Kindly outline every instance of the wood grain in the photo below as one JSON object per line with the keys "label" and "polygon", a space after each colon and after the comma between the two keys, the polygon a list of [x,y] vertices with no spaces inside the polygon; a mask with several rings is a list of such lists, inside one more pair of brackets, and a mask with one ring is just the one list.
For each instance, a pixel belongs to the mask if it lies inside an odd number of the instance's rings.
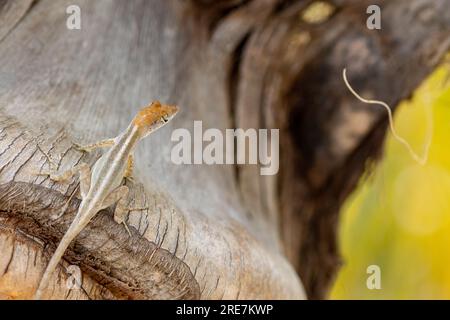
{"label": "wood grain", "polygon": [[[144,186],[133,190],[133,198],[149,205],[149,213],[133,212],[127,222],[138,232],[133,239],[128,239],[120,226],[114,227],[110,215],[95,223],[81,235],[65,258],[81,265],[83,271],[96,278],[118,297],[141,298],[181,298],[302,298],[304,294],[298,277],[270,238],[260,242],[261,229],[240,213],[240,205],[234,186],[232,167],[215,167],[175,166],[170,161],[170,133],[173,128],[182,126],[191,129],[193,119],[202,119],[205,125],[214,126],[219,122],[211,120],[226,117],[227,107],[218,103],[213,115],[204,118],[201,104],[196,110],[190,100],[196,93],[181,87],[188,70],[178,71],[173,67],[182,65],[189,55],[185,27],[174,25],[170,5],[160,1],[135,1],[131,3],[103,1],[78,1],[82,11],[82,31],[66,30],[65,25],[64,3],[51,1],[39,1],[10,35],[1,42],[2,85],[0,96],[3,102],[2,115],[4,134],[0,147],[3,151],[0,162],[4,168],[1,173],[2,193],[11,195],[2,204],[2,208],[20,206],[24,198],[47,198],[53,189],[61,196],[57,203],[61,205],[76,185],[61,185],[32,175],[32,168],[46,168],[44,156],[38,152],[32,140],[33,134],[21,135],[27,130],[38,132],[40,143],[58,161],[61,171],[80,161],[82,156],[72,146],[71,142],[85,143],[117,135],[127,124],[140,107],[155,99],[180,105],[182,110],[173,123],[153,135],[139,148],[136,160],[137,175]],[[74,216],[68,213],[61,221],[50,221],[49,217],[59,206],[52,202],[26,204],[29,215],[41,226],[36,229],[24,230],[51,244],[56,244]],[[153,263],[165,266],[165,286],[156,293],[126,290],[130,281],[139,289],[155,287],[149,279]],[[155,245],[163,252],[169,252],[172,259],[167,261],[160,255],[154,255],[149,263],[133,267],[134,249],[144,256],[151,254]],[[174,287],[169,279],[175,280],[178,269],[184,275],[177,288],[191,291],[183,296],[181,292],[170,294],[166,292],[168,287]],[[109,252],[99,250],[97,245],[113,236],[117,231],[124,243],[110,240]],[[121,265],[112,251],[114,243],[124,250],[122,259],[130,265]],[[112,271],[106,272],[100,268],[110,264],[121,269],[121,276]],[[21,217],[23,212],[5,210],[6,216]],[[20,119],[21,130],[15,124],[10,127],[6,123],[17,123],[10,116]],[[34,273],[38,274],[46,264],[43,258]],[[88,251],[91,258],[79,259]],[[138,246],[141,236],[147,240]],[[181,265],[187,266],[187,272],[183,273]],[[47,213],[42,206],[54,209]],[[121,283],[114,286],[113,279]]]}

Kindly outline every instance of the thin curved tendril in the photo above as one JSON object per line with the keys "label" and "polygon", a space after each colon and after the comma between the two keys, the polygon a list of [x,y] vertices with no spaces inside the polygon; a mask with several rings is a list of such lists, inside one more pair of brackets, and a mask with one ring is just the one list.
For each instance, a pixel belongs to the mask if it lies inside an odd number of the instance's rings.
{"label": "thin curved tendril", "polygon": [[[413,159],[421,165],[425,165],[427,161],[432,138],[430,133],[425,146],[424,155],[420,156],[415,153],[409,143],[396,132],[394,125],[393,117],[391,109],[385,102],[376,100],[370,100],[362,98],[351,86],[348,81],[346,74],[346,70],[344,67],[343,72],[343,78],[345,83],[347,87],[354,96],[363,103],[380,105],[384,107],[388,113],[389,123],[390,129],[394,138],[406,147]],[[429,127],[433,126],[432,125],[432,121],[429,121]],[[430,114],[428,114],[428,115],[430,119]],[[428,132],[432,132],[432,129]]]}

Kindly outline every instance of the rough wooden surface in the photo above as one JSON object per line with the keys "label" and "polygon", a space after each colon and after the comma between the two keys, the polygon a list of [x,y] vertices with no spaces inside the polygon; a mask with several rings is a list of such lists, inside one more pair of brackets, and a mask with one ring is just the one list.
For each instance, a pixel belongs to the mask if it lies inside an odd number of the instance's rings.
{"label": "rough wooden surface", "polygon": [[[189,268],[183,280],[189,283],[188,289],[180,281],[178,289],[193,291],[185,297],[220,298],[302,298],[303,293],[298,277],[282,255],[267,239],[263,242],[257,238],[265,232],[241,214],[237,194],[234,190],[233,169],[229,167],[174,166],[170,161],[170,130],[181,125],[191,129],[193,119],[203,119],[206,125],[215,126],[211,119],[224,120],[227,109],[218,105],[214,113],[204,117],[207,105],[192,107],[196,93],[186,87],[183,78],[189,76],[189,67],[184,60],[192,56],[186,48],[188,39],[183,26],[172,24],[174,12],[166,1],[148,3],[144,1],[122,2],[94,1],[78,2],[82,9],[82,31],[70,31],[65,28],[65,3],[40,0],[15,29],[1,44],[2,84],[1,88],[2,113],[20,119],[21,125],[39,133],[40,145],[57,159],[61,156],[60,169],[64,170],[80,160],[81,155],[71,147],[70,140],[85,143],[112,136],[123,130],[138,108],[155,99],[180,105],[182,110],[173,123],[153,135],[139,147],[136,162],[139,180],[145,184],[147,195],[143,201],[151,206],[148,213],[132,212],[128,223],[138,231],[130,241],[122,231],[106,248],[132,246],[122,254],[124,260],[130,260],[137,250],[141,259],[151,254],[155,245],[174,256],[172,260],[164,261],[161,255],[153,256],[152,263],[165,264],[167,277],[159,276],[164,284],[158,298],[168,298],[167,290],[176,286],[169,281],[181,270],[175,262],[179,260]],[[2,209],[13,208],[6,215],[17,219],[24,212],[14,209],[23,199],[38,198],[25,209],[41,227],[24,230],[51,244],[56,244],[74,216],[69,214],[59,221],[49,221],[50,214],[43,207],[58,208],[72,189],[32,175],[32,168],[45,167],[45,158],[36,149],[32,141],[22,136],[20,129],[3,125],[1,171],[2,194],[9,194],[2,203]],[[80,260],[82,270],[96,278],[110,290],[114,290],[103,277],[118,277],[117,270],[106,273],[96,268],[101,264],[110,268],[109,263],[120,269],[121,263],[107,251],[99,251],[98,244],[106,241],[121,229],[109,218],[109,224],[98,221],[90,227],[103,230],[81,235],[66,257],[88,254],[93,258]],[[146,276],[145,264],[137,268],[128,265],[129,272],[126,276],[140,289],[154,285]],[[133,298],[156,298],[153,294],[143,295],[126,291],[127,278],[122,275],[115,281],[123,281],[121,293]],[[40,263],[28,270],[35,285],[47,260],[40,258]],[[39,187],[14,192],[12,181],[30,183]],[[51,191],[44,188],[60,191],[60,200],[45,195]],[[169,297],[183,297],[181,290]],[[148,240],[140,243],[140,233]],[[187,69],[175,70],[185,63]],[[4,123],[11,121],[3,115]]]}
{"label": "rough wooden surface", "polygon": [[[450,45],[450,3],[445,0],[337,1],[333,15],[320,24],[312,25],[300,20],[299,15],[312,1],[259,0],[255,1],[59,1],[41,0],[19,6],[3,0],[0,6],[0,29],[0,218],[0,297],[30,298],[53,249],[70,223],[77,206],[76,199],[63,219],[53,221],[49,218],[61,206],[76,185],[56,184],[33,175],[33,169],[46,167],[46,159],[37,148],[36,141],[58,161],[61,168],[66,168],[83,158],[92,162],[98,154],[83,155],[72,148],[72,141],[86,143],[115,135],[125,127],[138,108],[155,99],[179,105],[183,111],[168,126],[154,134],[139,147],[136,162],[139,183],[132,186],[134,202],[150,204],[147,212],[132,212],[128,222],[132,226],[133,237],[129,238],[121,226],[115,225],[109,212],[101,213],[78,238],[65,257],[68,263],[80,265],[87,282],[82,291],[68,293],[64,286],[65,272],[61,270],[47,298],[301,298],[305,297],[299,274],[310,298],[323,298],[339,265],[336,243],[336,223],[340,206],[362,173],[368,159],[379,154],[386,128],[386,118],[382,111],[361,105],[346,91],[341,78],[342,67],[348,67],[350,80],[365,96],[381,98],[393,105],[410,94],[425,76],[431,72]],[[257,166],[177,166],[170,163],[171,129],[182,127],[192,130],[194,120],[203,120],[203,128],[281,128],[281,162],[279,176],[261,177]],[[365,8],[374,1],[383,5],[383,30],[371,32],[365,28]],[[82,30],[66,30],[65,7],[77,3],[82,9]]]}

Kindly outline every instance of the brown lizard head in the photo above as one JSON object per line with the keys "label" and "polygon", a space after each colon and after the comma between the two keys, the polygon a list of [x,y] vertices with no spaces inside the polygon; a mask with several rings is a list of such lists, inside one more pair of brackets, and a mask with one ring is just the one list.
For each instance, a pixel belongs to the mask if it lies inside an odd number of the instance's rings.
{"label": "brown lizard head", "polygon": [[135,117],[132,122],[138,129],[141,137],[144,137],[158,129],[171,120],[180,109],[176,106],[166,105],[162,104],[158,101],[153,101],[150,105],[145,107],[141,109]]}

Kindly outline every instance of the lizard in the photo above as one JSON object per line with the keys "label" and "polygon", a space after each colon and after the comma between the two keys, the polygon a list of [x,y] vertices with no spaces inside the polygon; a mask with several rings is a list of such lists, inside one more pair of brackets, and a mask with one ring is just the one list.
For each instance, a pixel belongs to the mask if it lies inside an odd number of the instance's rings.
{"label": "lizard", "polygon": [[75,217],[53,254],[44,272],[34,296],[36,300],[41,299],[44,291],[48,286],[50,278],[70,244],[99,211],[115,204],[114,220],[119,223],[125,223],[124,217],[128,210],[126,203],[129,191],[128,187],[121,184],[124,178],[131,177],[133,164],[133,152],[138,142],[164,125],[172,119],[179,110],[178,106],[164,105],[156,100],[148,106],[142,108],[133,119],[125,131],[121,133],[116,137],[85,146],[78,145],[79,149],[88,152],[97,148],[106,147],[110,148],[95,162],[91,169],[86,163],[81,163],[62,173],[41,171],[39,175],[48,175],[54,181],[62,181],[67,180],[78,173],[80,186],[81,202]]}

